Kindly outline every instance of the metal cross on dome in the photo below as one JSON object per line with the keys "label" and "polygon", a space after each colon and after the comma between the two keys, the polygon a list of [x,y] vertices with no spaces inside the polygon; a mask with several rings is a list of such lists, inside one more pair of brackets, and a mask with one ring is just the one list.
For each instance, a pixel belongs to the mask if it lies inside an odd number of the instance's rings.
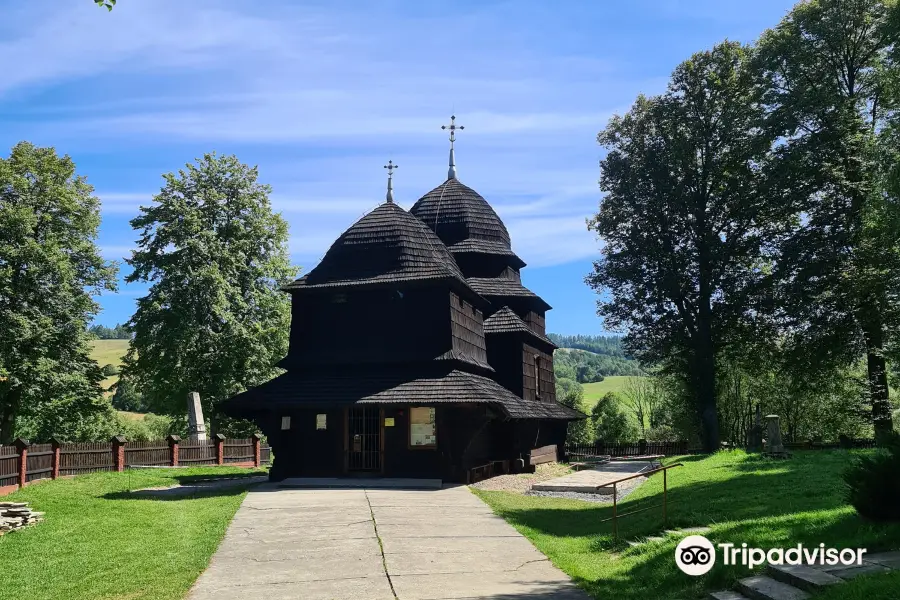
{"label": "metal cross on dome", "polygon": [[464,130],[464,125],[457,126],[455,123],[455,115],[452,115],[450,125],[441,125],[442,130],[450,130],[450,138],[451,145],[455,140],[455,130]]}
{"label": "metal cross on dome", "polygon": [[388,170],[388,182],[386,200],[389,203],[393,202],[393,198],[392,179],[393,170],[398,168],[399,166],[392,163],[392,160],[389,160],[387,165],[384,165],[383,169],[384,168]]}

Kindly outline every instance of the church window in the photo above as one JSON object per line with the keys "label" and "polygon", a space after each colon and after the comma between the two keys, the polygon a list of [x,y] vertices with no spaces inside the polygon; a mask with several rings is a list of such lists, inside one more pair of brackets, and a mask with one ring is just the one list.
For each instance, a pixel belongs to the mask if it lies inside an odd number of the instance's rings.
{"label": "church window", "polygon": [[540,381],[541,358],[538,354],[534,356],[535,368],[534,372],[535,380],[535,392],[536,398],[540,399],[541,392]]}

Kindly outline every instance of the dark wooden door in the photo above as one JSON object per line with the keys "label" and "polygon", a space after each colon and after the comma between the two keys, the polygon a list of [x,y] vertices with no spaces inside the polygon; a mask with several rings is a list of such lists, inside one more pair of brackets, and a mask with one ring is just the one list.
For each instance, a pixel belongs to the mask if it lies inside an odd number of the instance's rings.
{"label": "dark wooden door", "polygon": [[347,467],[348,472],[382,472],[382,449],[381,410],[376,407],[355,407],[348,409],[347,421],[348,427],[347,452],[348,450]]}

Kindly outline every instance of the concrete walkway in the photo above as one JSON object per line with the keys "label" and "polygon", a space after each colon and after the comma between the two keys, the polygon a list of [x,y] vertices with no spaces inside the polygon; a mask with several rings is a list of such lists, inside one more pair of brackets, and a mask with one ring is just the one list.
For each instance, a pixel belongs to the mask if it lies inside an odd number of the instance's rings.
{"label": "concrete walkway", "polygon": [[515,530],[463,486],[436,490],[342,489],[282,489],[268,483],[251,491],[238,511],[210,565],[194,585],[188,600],[261,598],[265,600],[330,600],[521,599],[588,600],[588,596]]}

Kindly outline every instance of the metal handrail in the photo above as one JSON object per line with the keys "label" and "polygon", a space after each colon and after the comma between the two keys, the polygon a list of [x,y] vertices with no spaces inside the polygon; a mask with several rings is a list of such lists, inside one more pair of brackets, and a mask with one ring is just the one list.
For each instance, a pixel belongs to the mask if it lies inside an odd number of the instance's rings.
{"label": "metal handrail", "polygon": [[[607,488],[611,485],[613,488],[613,516],[609,518],[601,520],[600,524],[611,520],[613,523],[614,541],[618,542],[618,532],[617,521],[618,517],[623,517],[628,516],[654,508],[662,506],[664,527],[667,527],[667,470],[676,467],[684,466],[681,462],[671,465],[654,469],[612,481],[595,487],[598,491],[602,488]],[[619,515],[617,511],[617,484],[629,480],[654,474],[663,471],[664,482],[663,499],[663,503],[643,508]]]}

